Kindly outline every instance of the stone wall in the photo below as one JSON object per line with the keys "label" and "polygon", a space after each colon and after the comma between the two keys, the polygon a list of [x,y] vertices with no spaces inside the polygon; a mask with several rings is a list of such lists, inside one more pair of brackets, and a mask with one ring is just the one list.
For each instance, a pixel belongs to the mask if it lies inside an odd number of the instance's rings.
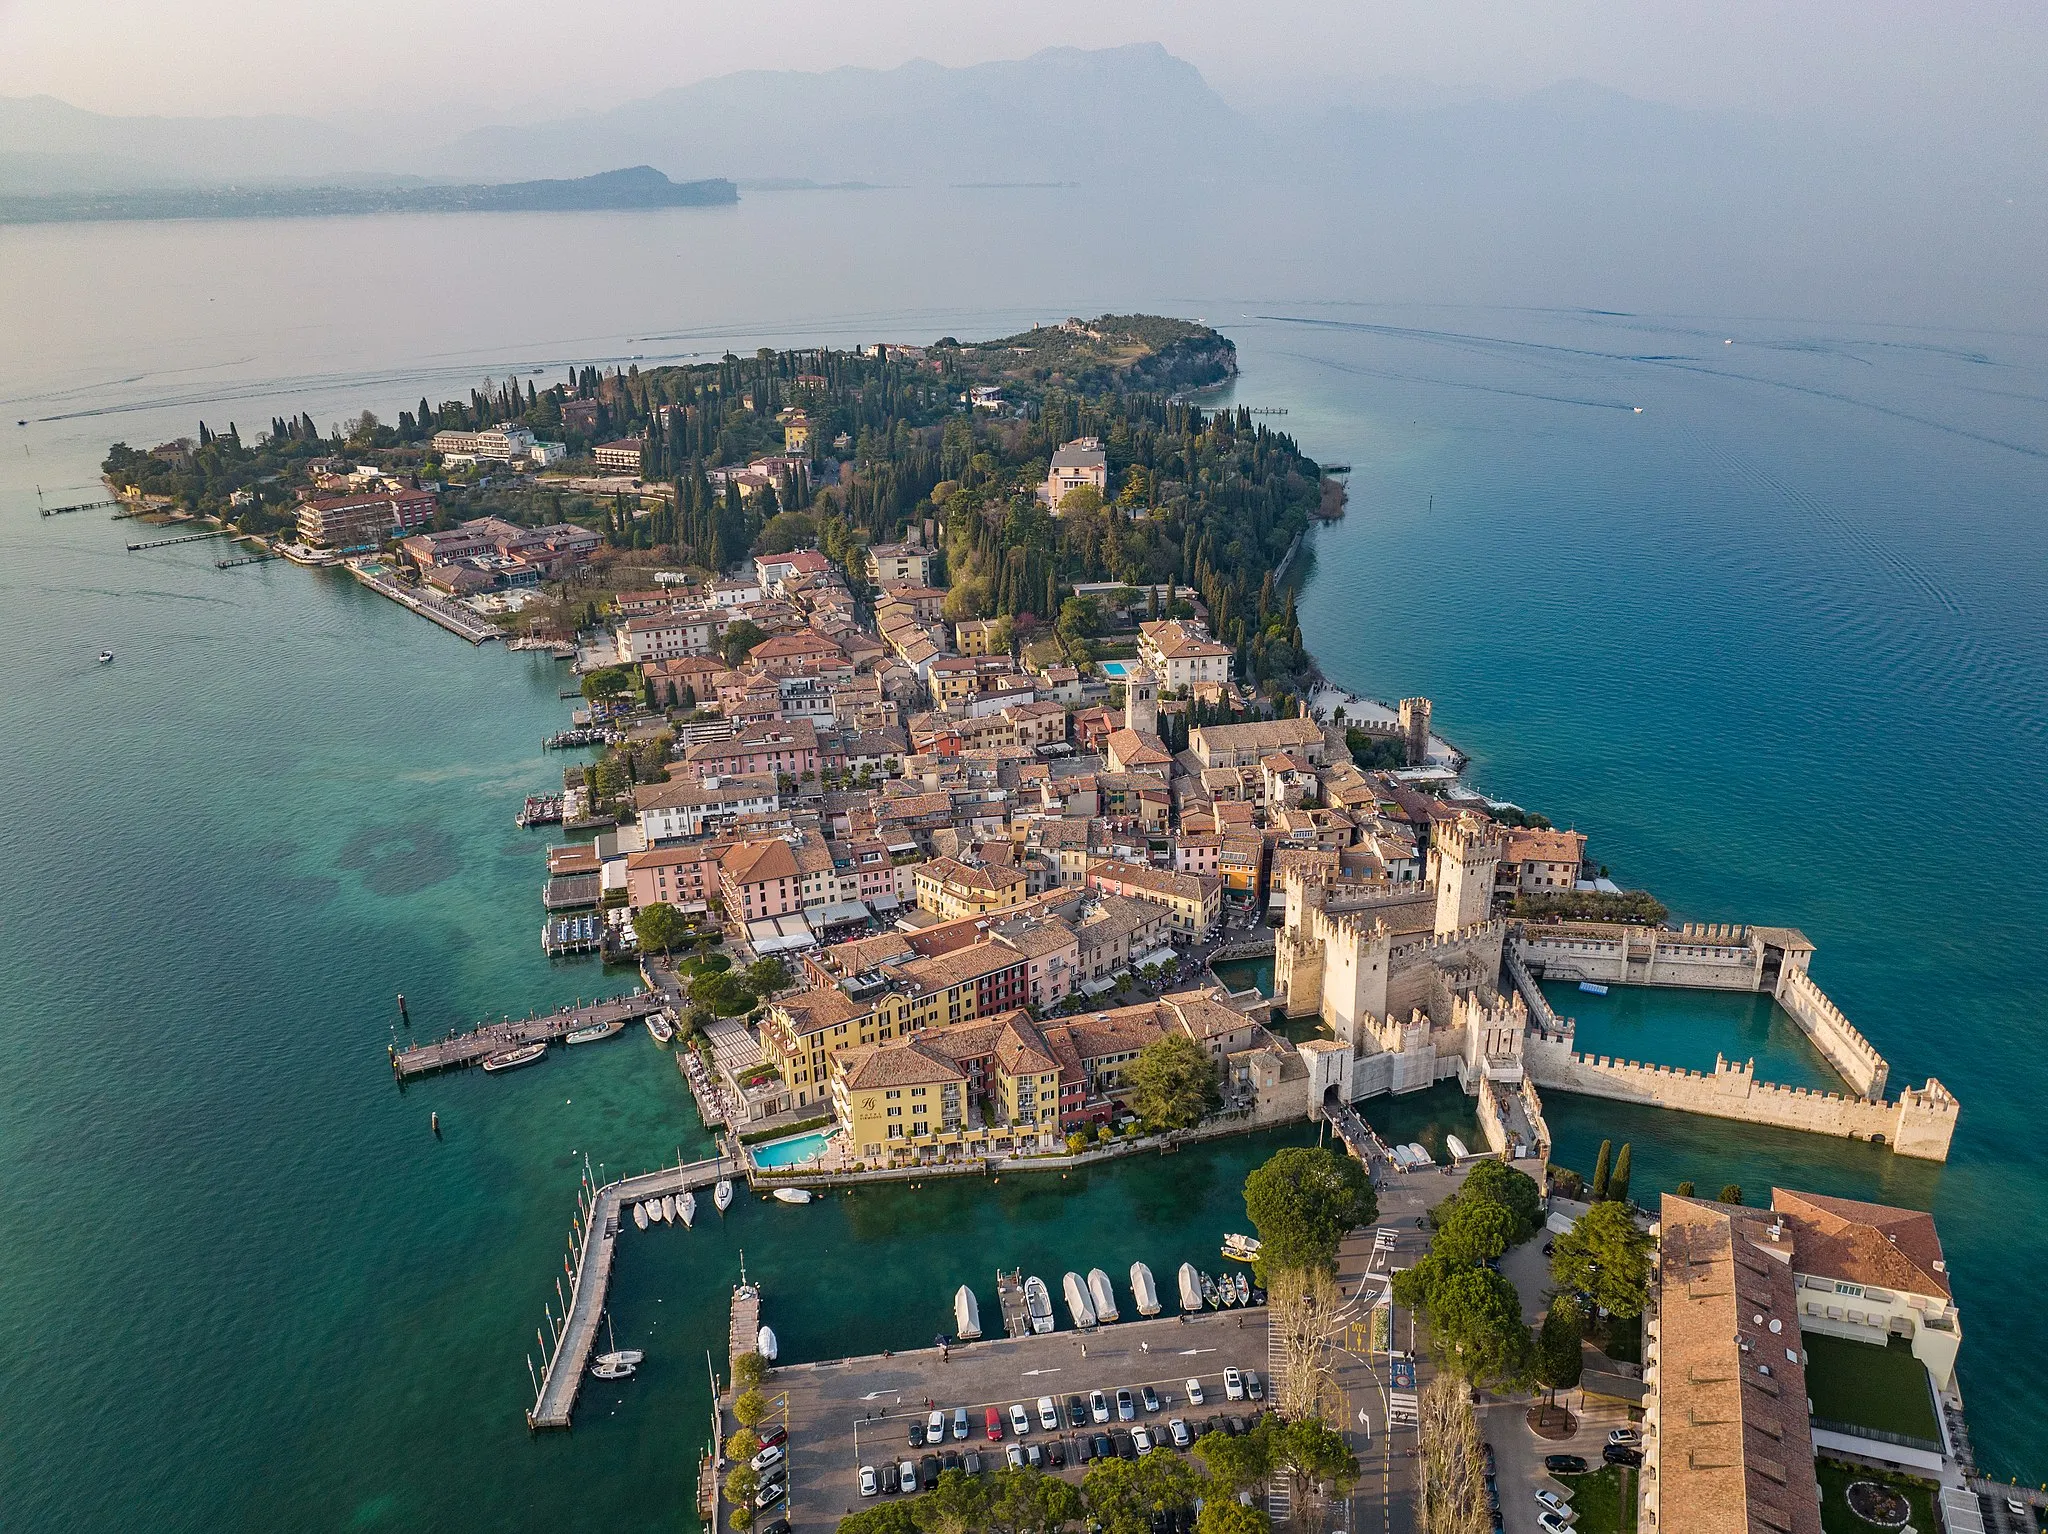
{"label": "stone wall", "polygon": [[1790,1014],[1843,1079],[1864,1096],[1875,1101],[1883,1098],[1888,1074],[1888,1063],[1803,969],[1790,969],[1781,977],[1776,1000]]}
{"label": "stone wall", "polygon": [[1757,990],[1762,974],[1763,946],[1740,927],[1689,925],[1676,931],[1614,923],[1573,922],[1525,925],[1518,930],[1515,944],[1524,962],[1551,979],[1728,990]]}

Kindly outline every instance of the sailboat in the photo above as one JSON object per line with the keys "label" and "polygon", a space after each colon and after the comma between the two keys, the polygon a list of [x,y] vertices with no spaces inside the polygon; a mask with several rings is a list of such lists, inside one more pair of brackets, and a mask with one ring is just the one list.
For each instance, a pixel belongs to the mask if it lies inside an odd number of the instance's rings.
{"label": "sailboat", "polygon": [[645,1203],[640,1201],[633,1206],[633,1218],[637,1228],[643,1231],[647,1229],[650,1224]]}
{"label": "sailboat", "polygon": [[644,1360],[645,1354],[641,1349],[617,1349],[610,1313],[607,1309],[605,1316],[608,1343],[612,1345],[610,1350],[597,1356],[595,1364],[599,1366],[614,1365],[624,1365],[629,1372]]}
{"label": "sailboat", "polygon": [[678,1217],[687,1229],[693,1224],[696,1202],[693,1192],[685,1191],[677,1201]]}
{"label": "sailboat", "polygon": [[722,1178],[717,1182],[713,1195],[714,1206],[721,1215],[731,1207],[734,1196],[733,1184],[729,1178]]}

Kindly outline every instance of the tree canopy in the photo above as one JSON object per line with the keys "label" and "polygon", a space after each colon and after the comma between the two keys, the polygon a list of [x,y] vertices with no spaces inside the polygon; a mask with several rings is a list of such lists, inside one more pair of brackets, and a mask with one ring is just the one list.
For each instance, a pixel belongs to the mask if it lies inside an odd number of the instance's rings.
{"label": "tree canopy", "polygon": [[1324,1147],[1283,1148],[1248,1176],[1245,1186],[1246,1207],[1261,1240],[1260,1267],[1263,1274],[1278,1268],[1333,1267],[1340,1242],[1346,1233],[1377,1218],[1377,1200],[1368,1175],[1356,1161]]}
{"label": "tree canopy", "polygon": [[1217,1064],[1203,1048],[1184,1033],[1170,1032],[1145,1047],[1126,1069],[1127,1103],[1151,1128],[1169,1130],[1190,1128],[1221,1105]]}
{"label": "tree canopy", "polygon": [[1518,1244],[1532,1236],[1543,1222],[1543,1192],[1531,1177],[1501,1161],[1489,1159],[1474,1164],[1451,1203],[1462,1204],[1485,1199],[1505,1207],[1513,1216],[1515,1224],[1510,1244]]}
{"label": "tree canopy", "polygon": [[1189,1510],[1202,1492],[1202,1484],[1193,1466],[1170,1448],[1159,1447],[1129,1461],[1117,1458],[1099,1460],[1089,1467],[1082,1484],[1089,1509],[1106,1534],[1151,1534],[1154,1515]]}
{"label": "tree canopy", "polygon": [[1582,1370],[1583,1316],[1574,1298],[1567,1293],[1554,1296],[1538,1332],[1536,1343],[1535,1374],[1541,1384],[1553,1391],[1570,1389],[1578,1384]]}
{"label": "tree canopy", "polygon": [[1595,1203],[1571,1230],[1556,1238],[1552,1263],[1552,1279],[1563,1291],[1582,1293],[1611,1314],[1626,1319],[1642,1314],[1649,1273],[1650,1236],[1636,1226],[1627,1205],[1610,1201]]}
{"label": "tree canopy", "polygon": [[656,902],[642,907],[633,917],[633,926],[638,945],[643,953],[659,952],[665,954],[689,939],[689,924],[683,913],[672,904]]}
{"label": "tree canopy", "polygon": [[1502,1275],[1485,1267],[1459,1267],[1445,1273],[1429,1295],[1428,1313],[1433,1351],[1441,1366],[1481,1386],[1517,1386],[1529,1378],[1533,1364],[1531,1335],[1522,1315],[1520,1299],[1512,1283]]}

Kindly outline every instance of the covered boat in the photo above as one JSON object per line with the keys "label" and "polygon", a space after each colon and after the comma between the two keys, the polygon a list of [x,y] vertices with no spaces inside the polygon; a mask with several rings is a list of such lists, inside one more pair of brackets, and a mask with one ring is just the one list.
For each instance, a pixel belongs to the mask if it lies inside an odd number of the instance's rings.
{"label": "covered boat", "polygon": [[1230,1233],[1223,1236],[1221,1252],[1224,1257],[1236,1261],[1248,1263],[1255,1261],[1259,1253],[1261,1244],[1257,1239],[1238,1233]]}
{"label": "covered boat", "polygon": [[955,1333],[961,1340],[973,1340],[982,1337],[976,1296],[970,1286],[963,1284],[958,1288],[954,1297]]}
{"label": "covered boat", "polygon": [[1142,1262],[1134,1262],[1130,1269],[1130,1281],[1136,1307],[1140,1315],[1148,1317],[1158,1315],[1162,1309],[1153,1276],[1148,1266]]}
{"label": "covered boat", "polygon": [[647,1229],[650,1223],[645,1202],[639,1202],[633,1206],[633,1218],[637,1228],[643,1231]]}
{"label": "covered boat", "polygon": [[1041,1278],[1034,1275],[1025,1279],[1024,1292],[1031,1328],[1034,1333],[1042,1334],[1054,1331],[1055,1321],[1049,1291]]}
{"label": "covered boat", "polygon": [[1088,1274],[1087,1283],[1098,1321],[1107,1324],[1120,1320],[1120,1312],[1111,1282],[1104,1270],[1095,1267]]}
{"label": "covered boat", "polygon": [[1457,1135],[1446,1135],[1446,1146],[1454,1160],[1463,1159],[1471,1155],[1465,1144]]}
{"label": "covered boat", "polygon": [[1204,1302],[1201,1285],[1201,1276],[1192,1263],[1182,1263],[1178,1273],[1178,1283],[1181,1307],[1184,1312],[1198,1312],[1203,1308]]}
{"label": "covered boat", "polygon": [[800,1188],[785,1188],[776,1188],[772,1196],[778,1201],[798,1205],[807,1204],[812,1201],[813,1195],[809,1190]]}
{"label": "covered boat", "polygon": [[1092,1328],[1098,1324],[1098,1318],[1086,1284],[1079,1274],[1070,1270],[1063,1277],[1063,1293],[1075,1326],[1079,1328]]}
{"label": "covered boat", "polygon": [[770,1327],[764,1325],[759,1330],[757,1337],[757,1351],[764,1360],[773,1362],[777,1359],[779,1350],[776,1336]]}
{"label": "covered boat", "polygon": [[673,1195],[665,1195],[661,1202],[661,1213],[664,1223],[672,1223],[676,1217],[676,1207]]}

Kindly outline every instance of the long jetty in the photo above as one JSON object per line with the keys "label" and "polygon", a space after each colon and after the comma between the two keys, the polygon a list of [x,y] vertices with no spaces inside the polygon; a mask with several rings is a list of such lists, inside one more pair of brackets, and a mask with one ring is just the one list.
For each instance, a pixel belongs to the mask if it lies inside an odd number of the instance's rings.
{"label": "long jetty", "polygon": [[625,1023],[639,1020],[662,1010],[667,1000],[657,993],[639,992],[609,1000],[567,1007],[553,1013],[484,1024],[442,1040],[391,1051],[392,1070],[400,1080],[474,1064],[500,1052],[536,1042],[557,1042],[574,1030],[598,1024]]}
{"label": "long jetty", "polygon": [[234,530],[223,528],[169,538],[144,542],[131,542],[127,544],[127,550],[134,551],[154,549],[222,537],[234,536]]}
{"label": "long jetty", "polygon": [[41,508],[38,513],[45,518],[92,509],[108,507],[117,504],[113,499],[100,499]]}
{"label": "long jetty", "polygon": [[533,1429],[562,1429],[571,1426],[571,1413],[597,1337],[617,1239],[621,1210],[632,1203],[710,1186],[731,1173],[734,1163],[722,1157],[620,1179],[599,1188],[589,1201],[564,1321],[559,1327],[526,1422]]}
{"label": "long jetty", "polygon": [[447,630],[477,645],[503,637],[497,628],[470,609],[428,593],[410,589],[404,583],[360,565],[350,565],[351,571],[359,582]]}

